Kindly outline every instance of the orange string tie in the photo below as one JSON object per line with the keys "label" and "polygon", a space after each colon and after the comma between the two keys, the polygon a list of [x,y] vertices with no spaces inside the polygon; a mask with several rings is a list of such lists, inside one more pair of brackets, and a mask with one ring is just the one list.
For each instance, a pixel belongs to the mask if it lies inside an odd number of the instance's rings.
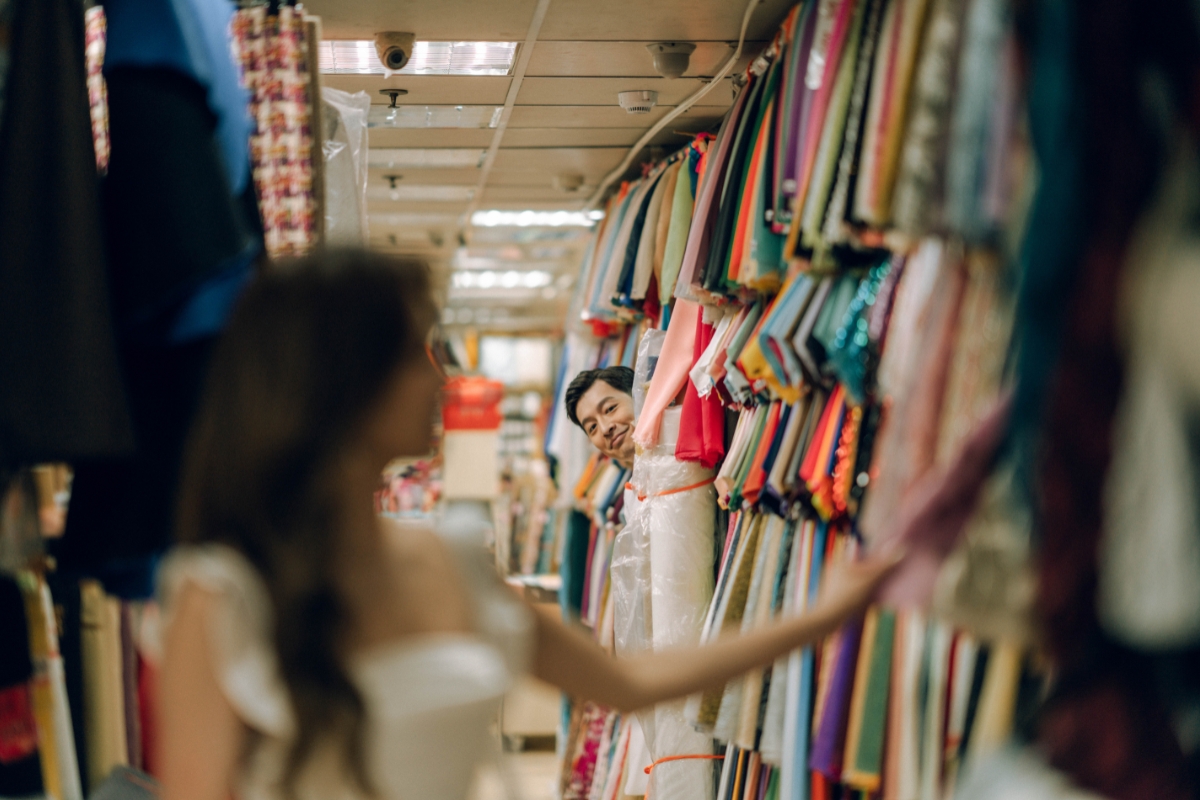
{"label": "orange string tie", "polygon": [[[669,762],[685,760],[724,760],[726,755],[702,754],[685,754],[681,755],[666,756],[655,761],[644,769],[645,774],[650,775],[655,768],[660,765]],[[650,800],[650,793],[648,788],[646,796],[646,800]]]}
{"label": "orange string tie", "polygon": [[630,482],[626,483],[625,488],[635,492],[639,501],[644,501],[649,497],[660,497],[689,491],[704,487],[712,483],[712,479],[706,479],[687,486],[670,489],[652,493],[647,493],[637,488]]}

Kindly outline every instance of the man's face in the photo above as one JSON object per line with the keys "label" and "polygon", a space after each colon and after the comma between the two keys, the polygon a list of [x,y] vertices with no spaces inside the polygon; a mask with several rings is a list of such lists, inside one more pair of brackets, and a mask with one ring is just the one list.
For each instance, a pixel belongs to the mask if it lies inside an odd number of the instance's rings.
{"label": "man's face", "polygon": [[593,445],[603,453],[627,468],[632,468],[635,451],[633,440],[634,420],[633,397],[598,379],[581,397],[576,407],[576,414],[584,431]]}

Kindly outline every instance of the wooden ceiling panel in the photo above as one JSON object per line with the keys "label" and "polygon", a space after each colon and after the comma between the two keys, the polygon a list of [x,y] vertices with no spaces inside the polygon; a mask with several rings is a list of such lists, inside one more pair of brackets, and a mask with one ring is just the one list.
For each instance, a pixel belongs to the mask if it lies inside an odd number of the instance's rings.
{"label": "wooden ceiling panel", "polygon": [[369,215],[405,214],[436,214],[459,215],[465,212],[467,204],[463,202],[448,203],[444,202],[397,202],[386,200],[372,199],[369,203]]}
{"label": "wooden ceiling panel", "polygon": [[[641,115],[631,115],[616,105],[615,99],[611,106],[515,106],[509,123],[509,130],[524,128],[628,128],[631,124],[644,126],[648,128],[668,113],[671,109],[666,106],[658,106],[649,113]],[[725,113],[725,108],[709,106],[694,106],[676,120],[682,126],[694,120],[719,120]]]}
{"label": "wooden ceiling panel", "polygon": [[419,40],[440,41],[470,40],[495,41],[523,41],[538,0],[435,0],[385,0],[306,0],[305,7],[308,12],[322,17],[323,37],[330,39],[371,39],[376,31],[413,31]]}
{"label": "wooden ceiling panel", "polygon": [[569,194],[549,187],[527,187],[489,186],[482,195],[481,208],[495,209],[581,210],[587,198],[586,190],[592,187],[585,187],[584,191]]}
{"label": "wooden ceiling panel", "polygon": [[502,148],[497,154],[493,172],[506,173],[520,172],[539,174],[556,174],[560,172],[578,172],[586,176],[601,175],[616,166],[627,152],[627,148]]}
{"label": "wooden ceiling panel", "polygon": [[[541,40],[535,44],[526,75],[532,77],[659,77],[653,66],[653,59],[646,47],[649,42],[640,41],[622,42],[552,41]],[[732,53],[731,42],[698,42],[684,77],[712,75],[722,66]],[[758,52],[766,43],[751,43],[749,52]],[[746,53],[740,58],[739,69],[749,63],[750,56]]]}
{"label": "wooden ceiling panel", "polygon": [[[699,80],[686,78],[675,80],[660,78],[593,78],[571,77],[530,77],[523,81],[517,100],[518,106],[539,105],[573,105],[618,106],[618,93],[633,90],[650,90],[658,92],[658,103],[667,106],[677,105],[704,85]],[[728,108],[733,102],[732,80],[726,79],[701,100],[706,106]]]}
{"label": "wooden ceiling panel", "polygon": [[369,146],[373,148],[454,148],[473,147],[486,148],[491,144],[495,131],[491,129],[373,128],[369,130]]}
{"label": "wooden ceiling panel", "polygon": [[[651,0],[609,0],[600,4],[594,0],[552,0],[540,34],[542,40],[619,41],[736,41],[746,4],[743,0]],[[794,3],[794,0],[765,0],[753,13],[748,32],[748,39],[760,41],[769,39]]]}
{"label": "wooden ceiling panel", "polygon": [[387,105],[391,100],[379,91],[388,88],[406,89],[408,94],[398,98],[398,104],[411,105],[482,105],[499,106],[504,104],[511,79],[507,77],[481,76],[449,76],[443,75],[395,76],[324,74],[322,78],[323,85],[353,93],[363,91],[369,95],[373,105]]}
{"label": "wooden ceiling panel", "polygon": [[480,170],[474,169],[372,168],[369,171],[368,186],[378,186],[386,183],[385,175],[396,174],[402,175],[401,184],[431,185],[472,186],[479,182]]}
{"label": "wooden ceiling panel", "polygon": [[548,128],[546,129],[510,129],[506,131],[503,141],[505,146],[514,147],[605,147],[620,146],[627,147],[633,145],[644,132],[643,128],[599,128],[593,129],[571,128]]}

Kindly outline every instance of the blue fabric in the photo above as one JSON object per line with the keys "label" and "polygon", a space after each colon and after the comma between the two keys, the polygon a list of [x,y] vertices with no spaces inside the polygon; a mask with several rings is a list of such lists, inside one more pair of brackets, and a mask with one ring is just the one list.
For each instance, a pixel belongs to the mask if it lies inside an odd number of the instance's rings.
{"label": "blue fabric", "polygon": [[1013,428],[1027,490],[1031,490],[1037,433],[1041,425],[1048,386],[1058,360],[1060,340],[1065,322],[1066,308],[1076,278],[1086,235],[1083,189],[1084,114],[1074,62],[1074,6],[1066,0],[1056,0],[1040,4],[1028,97],[1030,135],[1041,173],[1020,256],[1021,284],[1014,344],[1019,357],[1018,380],[1013,415]]}
{"label": "blue fabric", "polygon": [[254,261],[260,251],[259,242],[255,239],[244,253],[239,255],[232,265],[201,285],[190,297],[175,316],[168,334],[168,341],[173,344],[181,344],[216,335],[223,330],[243,291],[255,274]]}
{"label": "blue fabric", "polygon": [[208,106],[217,118],[216,138],[220,146],[229,183],[235,196],[242,193],[249,178],[251,124],[248,113],[248,97],[240,82],[238,70],[232,58],[229,30],[234,6],[227,0],[106,0],[104,5],[107,22],[105,71],[122,66],[172,68],[192,78],[206,89]]}

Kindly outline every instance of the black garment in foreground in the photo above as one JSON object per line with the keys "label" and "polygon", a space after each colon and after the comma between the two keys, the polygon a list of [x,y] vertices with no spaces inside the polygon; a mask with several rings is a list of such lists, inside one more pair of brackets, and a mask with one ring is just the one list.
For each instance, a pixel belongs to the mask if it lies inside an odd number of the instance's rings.
{"label": "black garment in foreground", "polygon": [[0,385],[0,464],[12,466],[48,461],[109,457],[129,452],[133,443],[111,320],[97,176],[84,63],[84,23],[78,0],[16,0],[13,12],[10,67],[0,131]]}

